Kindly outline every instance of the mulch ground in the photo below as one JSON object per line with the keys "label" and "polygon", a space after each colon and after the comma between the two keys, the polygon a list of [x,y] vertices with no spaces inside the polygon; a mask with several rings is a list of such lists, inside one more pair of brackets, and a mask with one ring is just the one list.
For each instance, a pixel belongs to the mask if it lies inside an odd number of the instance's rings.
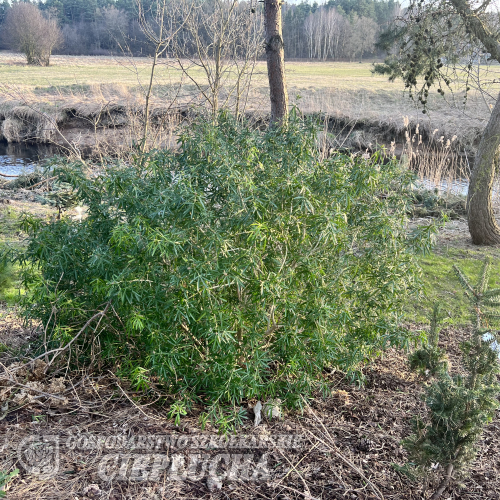
{"label": "mulch ground", "polygon": [[[177,426],[166,417],[167,410],[154,406],[139,406],[131,392],[110,375],[105,377],[46,375],[35,367],[25,375],[25,382],[39,392],[16,388],[0,405],[0,470],[20,469],[19,476],[10,483],[7,493],[8,499],[183,499],[378,499],[406,500],[427,498],[433,487],[420,481],[412,481],[394,467],[404,465],[407,458],[400,441],[410,433],[411,417],[426,413],[421,398],[424,382],[408,369],[405,353],[391,348],[371,366],[365,369],[366,385],[361,388],[351,385],[339,372],[331,374],[332,392],[326,397],[317,397],[304,412],[285,412],[280,419],[265,419],[255,428],[253,424],[254,413],[248,409],[248,422],[225,444],[212,426],[201,431],[196,409]],[[500,499],[500,455],[498,433],[500,421],[498,417],[487,427],[477,449],[477,458],[467,477],[456,481],[443,495],[442,499]],[[191,464],[193,452],[214,463],[214,457],[224,454],[233,461],[235,454],[252,456],[253,463],[265,463],[268,469],[254,480],[237,475],[230,478],[231,461],[220,459],[214,470],[216,481],[195,466],[187,476],[172,480],[171,464],[154,477],[137,470],[138,457],[144,458],[149,466],[159,457],[174,461],[185,455],[184,465]],[[39,436],[46,436],[59,442],[59,462],[55,473],[46,477],[26,467],[44,463],[50,468],[55,464],[41,454],[22,455],[26,445],[40,440]],[[446,348],[453,367],[458,370],[459,343],[467,334],[466,330],[446,328],[441,333],[441,346]],[[171,436],[170,446],[140,446],[140,436]],[[42,396],[45,391],[60,396],[57,400]],[[113,473],[103,469],[103,464],[116,465]],[[279,442],[278,436],[298,438],[293,441]],[[0,363],[8,364],[8,354],[2,353]],[[122,462],[113,462],[113,457],[118,455]],[[5,409],[5,401],[10,401],[10,407]],[[179,446],[182,440],[190,445]]]}

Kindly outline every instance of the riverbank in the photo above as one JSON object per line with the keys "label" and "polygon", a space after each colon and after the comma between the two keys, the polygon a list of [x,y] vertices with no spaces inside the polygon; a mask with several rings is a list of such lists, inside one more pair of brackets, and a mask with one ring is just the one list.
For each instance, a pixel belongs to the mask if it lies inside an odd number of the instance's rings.
{"label": "riverbank", "polygon": [[[0,78],[5,84],[0,84],[0,139],[13,143],[22,141],[52,143],[69,150],[116,153],[141,139],[145,105],[145,87],[149,77],[150,59],[142,58],[54,56],[48,68],[26,66],[20,54],[0,53]],[[444,144],[450,139],[450,148],[457,156],[472,155],[489,115],[490,99],[477,93],[469,92],[467,109],[462,109],[459,104],[463,91],[459,83],[451,96],[444,98],[432,91],[428,100],[429,113],[425,115],[403,92],[401,82],[390,83],[385,76],[372,75],[372,63],[293,62],[287,62],[286,73],[291,103],[296,104],[304,114],[322,116],[331,147],[343,146],[362,150],[384,145],[390,148],[393,142],[397,151],[402,151],[408,133],[425,144],[435,141]],[[166,60],[158,67],[150,103],[151,132],[150,145],[156,148],[175,143],[174,130],[182,123],[188,123],[191,116],[203,112],[205,100],[199,89],[206,91],[206,80],[200,69],[190,68],[189,76],[194,82],[186,78],[175,61]],[[249,92],[241,106],[248,118],[258,123],[265,122],[269,111],[268,85],[265,64],[257,62]],[[222,88],[221,93],[229,108],[235,107],[235,100]],[[228,74],[228,85],[235,75]]]}

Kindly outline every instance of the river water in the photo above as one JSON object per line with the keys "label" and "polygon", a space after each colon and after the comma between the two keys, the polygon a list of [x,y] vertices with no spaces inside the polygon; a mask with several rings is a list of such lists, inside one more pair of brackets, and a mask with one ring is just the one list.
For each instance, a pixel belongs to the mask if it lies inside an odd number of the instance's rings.
{"label": "river water", "polygon": [[[53,156],[58,153],[58,148],[52,145],[40,144],[9,143],[0,140],[0,173],[8,175],[20,175],[31,172],[39,166],[44,159]],[[428,189],[433,189],[437,188],[440,193],[450,192],[459,195],[467,195],[468,183],[466,179],[457,179],[450,181],[444,179],[440,182],[436,184],[427,179],[423,179],[418,182],[419,185]]]}
{"label": "river water", "polygon": [[40,144],[8,143],[0,140],[0,173],[7,175],[19,175],[31,172],[39,166],[44,159],[54,155],[58,152],[57,148],[52,145]]}
{"label": "river water", "polygon": [[439,194],[450,193],[456,195],[460,195],[467,196],[469,183],[467,179],[463,179],[457,178],[458,179],[449,180],[443,179],[437,183],[432,181],[429,179],[424,178],[417,181],[417,186],[422,187],[426,189],[433,190],[437,189]]}

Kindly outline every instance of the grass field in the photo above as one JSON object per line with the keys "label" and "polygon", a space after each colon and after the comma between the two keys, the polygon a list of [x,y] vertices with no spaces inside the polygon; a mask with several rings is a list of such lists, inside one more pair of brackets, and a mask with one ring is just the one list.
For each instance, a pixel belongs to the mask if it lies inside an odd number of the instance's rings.
{"label": "grass field", "polygon": [[[147,58],[76,56],[52,56],[50,67],[27,66],[22,55],[4,52],[0,56],[0,72],[2,82],[34,89],[41,92],[57,88],[85,88],[93,85],[110,84],[118,84],[132,87],[146,83],[150,72],[151,59]],[[397,83],[390,83],[385,76],[373,75],[371,71],[372,63],[314,62],[293,62],[286,62],[286,71],[288,83],[292,88],[315,89],[338,87],[344,89],[356,88],[370,90],[401,91],[401,85]],[[158,66],[157,74],[158,82],[166,81],[179,82],[182,75],[180,69],[173,67],[174,61],[165,61]],[[256,73],[257,79],[267,73],[265,62],[257,62]],[[202,70],[194,68],[189,71],[196,78],[202,78]],[[264,86],[264,81],[258,83]]]}
{"label": "grass field", "polygon": [[[430,131],[437,128],[443,136],[457,135],[465,144],[474,142],[484,126],[489,115],[490,97],[471,92],[465,113],[461,105],[463,95],[459,88],[442,99],[434,89],[429,97],[429,113],[425,116],[403,92],[402,81],[391,82],[384,76],[372,75],[372,62],[354,63],[332,62],[303,62],[291,61],[286,63],[286,78],[291,102],[296,103],[303,112],[320,112],[347,120],[365,122],[394,129],[402,129],[405,115]],[[20,54],[0,53],[0,101],[18,101],[23,98],[32,103],[39,102],[48,110],[61,107],[65,101],[143,102],[144,88],[148,81],[151,60],[147,58],[72,56],[52,56],[50,67],[28,67]],[[154,90],[154,97],[157,104],[168,104],[175,93],[180,104],[199,102],[199,92],[194,84],[184,77],[175,62],[164,60],[157,69]],[[269,108],[268,86],[265,62],[259,62],[255,69],[248,104],[248,111],[267,112]],[[202,86],[206,83],[200,69],[192,68],[189,74]]]}
{"label": "grass field", "polygon": [[[488,256],[492,263],[491,273],[489,283],[489,288],[500,288],[500,249],[493,247],[465,247],[461,246],[438,247],[432,254],[420,257],[419,262],[422,267],[425,299],[408,303],[407,314],[408,321],[428,324],[430,315],[434,303],[440,303],[446,316],[445,323],[456,326],[463,326],[469,324],[472,311],[460,285],[453,269],[455,263],[476,286],[484,260]],[[464,242],[468,240],[468,235],[464,233],[461,236]],[[498,329],[500,323],[496,322],[491,327]]]}

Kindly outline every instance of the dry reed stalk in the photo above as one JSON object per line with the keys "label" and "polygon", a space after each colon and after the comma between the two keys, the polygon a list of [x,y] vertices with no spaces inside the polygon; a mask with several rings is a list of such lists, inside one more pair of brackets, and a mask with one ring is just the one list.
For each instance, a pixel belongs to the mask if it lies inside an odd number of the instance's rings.
{"label": "dry reed stalk", "polygon": [[405,129],[405,140],[401,157],[410,169],[415,172],[421,181],[436,189],[450,193],[457,188],[457,183],[468,184],[470,172],[466,158],[460,154],[460,149],[454,146],[458,143],[456,134],[450,139],[446,139],[444,135],[440,135],[438,129],[433,130],[430,136],[425,137],[418,124],[413,129],[407,116],[404,121]]}

